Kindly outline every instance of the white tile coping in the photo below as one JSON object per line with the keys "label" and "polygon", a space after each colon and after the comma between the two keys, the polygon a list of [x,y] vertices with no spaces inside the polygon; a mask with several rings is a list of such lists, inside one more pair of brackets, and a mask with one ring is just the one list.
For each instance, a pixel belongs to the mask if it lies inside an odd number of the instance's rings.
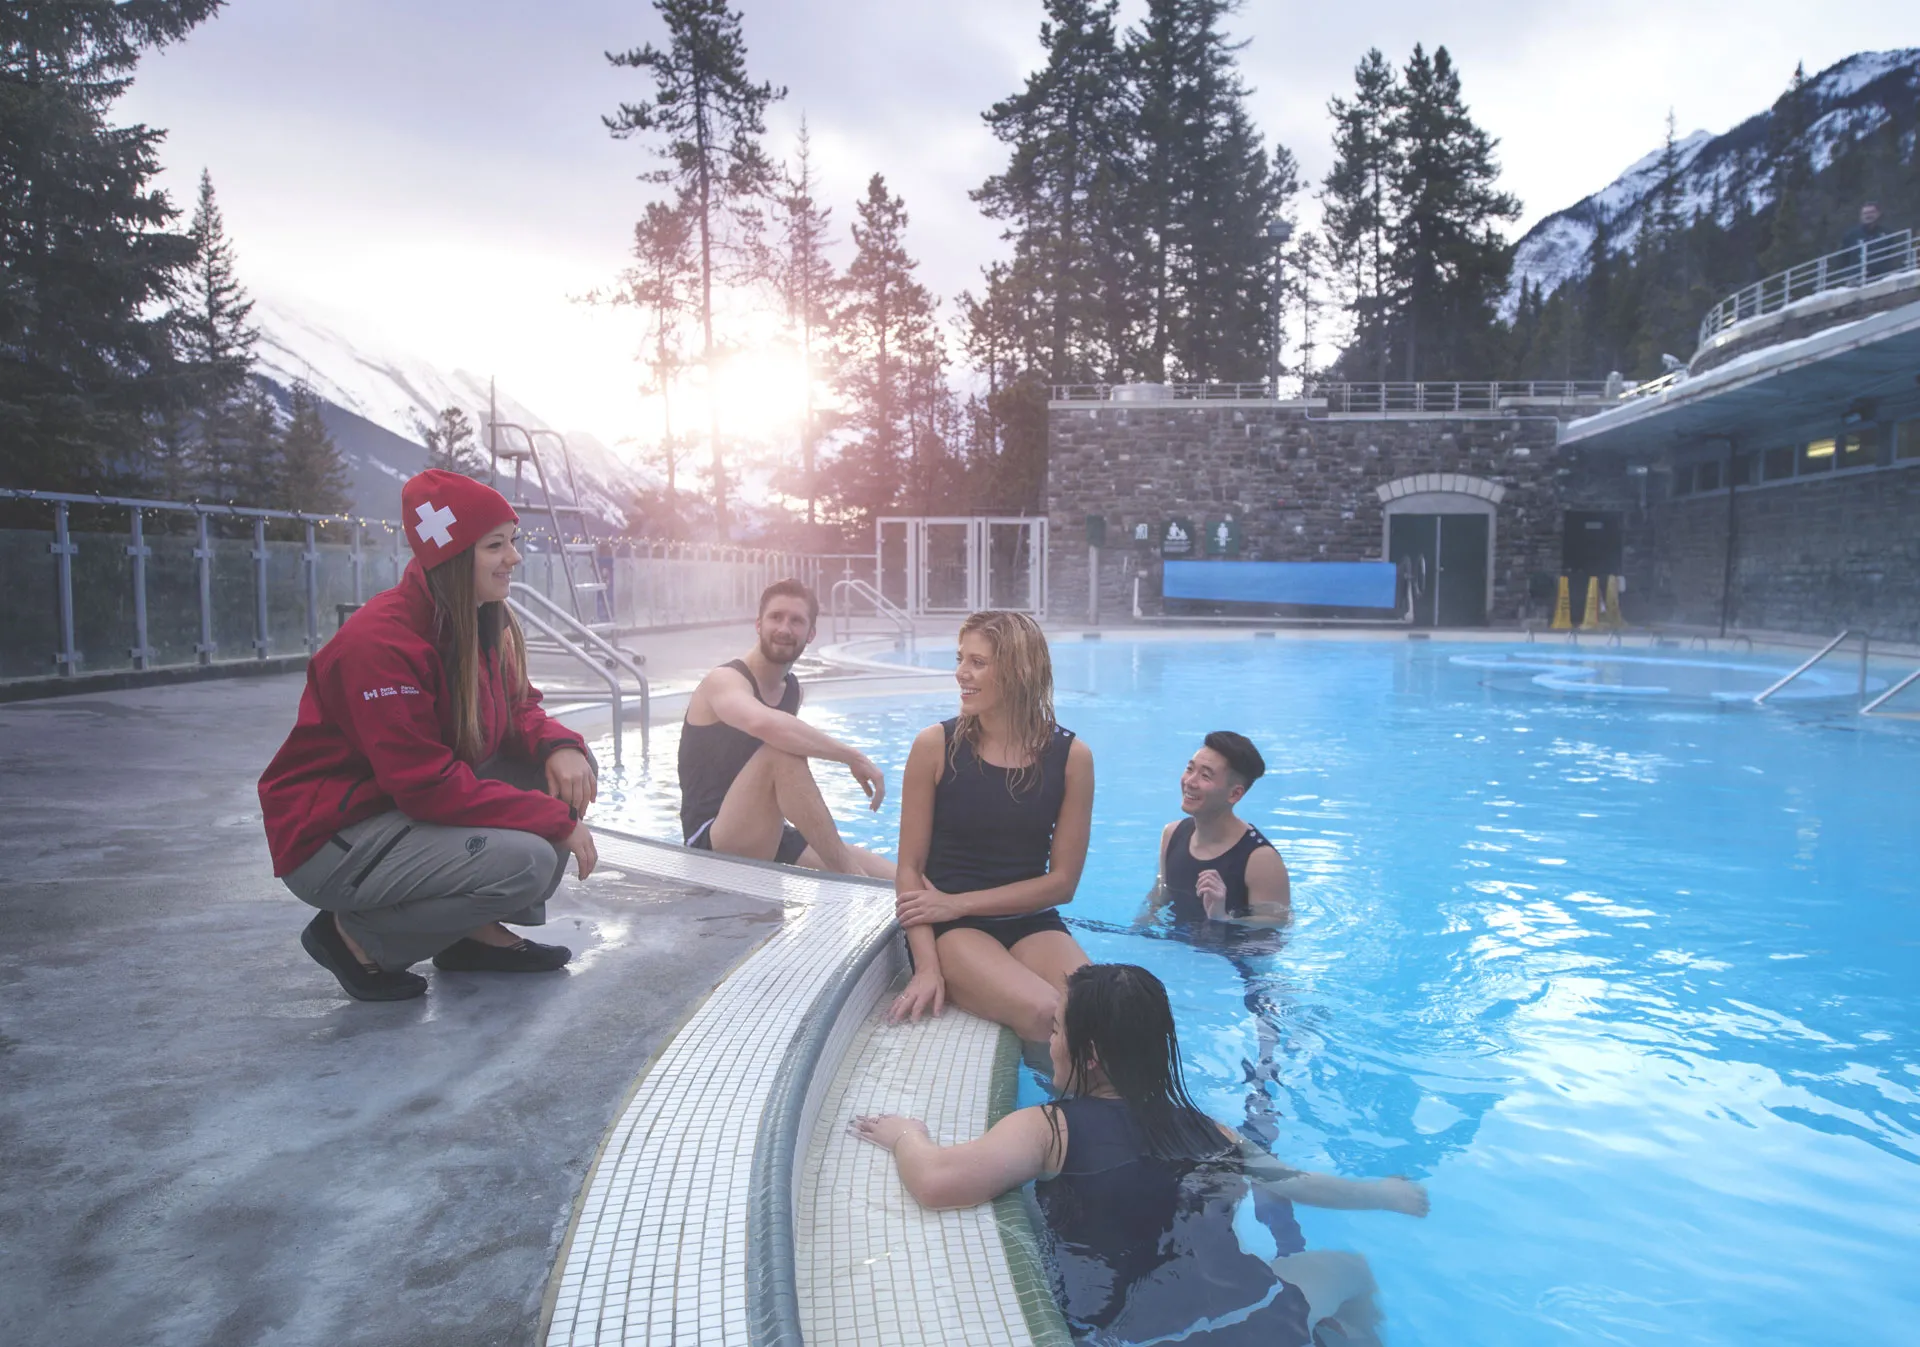
{"label": "white tile coping", "polygon": [[[543,1337],[546,1347],[663,1343],[799,1344],[812,1301],[796,1281],[795,1217],[803,1202],[811,1220],[821,1209],[813,1159],[841,1158],[831,1142],[866,1077],[845,1067],[850,1058],[876,1063],[875,1045],[910,1041],[876,1032],[872,1017],[904,959],[893,928],[891,892],[886,885],[695,852],[670,844],[600,832],[601,860],[612,866],[779,903],[788,910],[780,929],[711,993],[649,1066],[612,1128],[589,1173],[548,1294]],[[974,1213],[918,1214],[873,1225],[864,1237],[890,1239],[917,1228],[919,1244],[939,1256],[955,1328],[999,1320],[1013,1342],[1054,1341],[1014,1332],[1051,1311],[1022,1210],[1004,1201]],[[951,1135],[975,1135],[1012,1101],[1014,1056],[998,1051],[998,1031],[954,1011],[913,1034],[929,1118]],[[897,1296],[854,1300],[859,1284],[848,1281],[846,1307],[854,1323],[873,1323]],[[941,1244],[929,1233],[970,1217],[968,1238]],[[917,1332],[884,1340],[935,1341]],[[819,1261],[811,1251],[799,1255],[811,1270]]]}
{"label": "white tile coping", "polygon": [[920,1345],[1051,1347],[1069,1340],[1045,1278],[1022,1194],[968,1210],[933,1212],[920,1208],[899,1182],[891,1155],[850,1135],[843,1123],[856,1114],[891,1112],[920,1117],[937,1140],[949,1144],[977,1137],[1013,1105],[1020,1050],[1014,1034],[958,1010],[912,1026],[886,1023],[886,1006],[906,967],[899,942],[892,942],[869,969],[836,1025],[835,1038],[846,1038],[837,1072],[817,1074],[810,1097],[819,1094],[795,1184],[795,1265],[803,1338],[808,1347],[912,1347]]}

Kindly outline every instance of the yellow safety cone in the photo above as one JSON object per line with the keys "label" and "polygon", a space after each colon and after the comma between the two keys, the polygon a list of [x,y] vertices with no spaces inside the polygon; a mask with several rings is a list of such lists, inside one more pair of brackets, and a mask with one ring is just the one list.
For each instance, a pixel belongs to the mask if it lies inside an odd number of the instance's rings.
{"label": "yellow safety cone", "polygon": [[1570,599],[1569,592],[1569,578],[1565,575],[1561,575],[1558,580],[1556,604],[1550,630],[1563,631],[1571,629]]}
{"label": "yellow safety cone", "polygon": [[1598,576],[1589,576],[1585,599],[1583,616],[1579,629],[1584,631],[1597,630],[1603,626],[1600,611],[1600,593]]}
{"label": "yellow safety cone", "polygon": [[1620,594],[1619,587],[1621,576],[1609,575],[1605,595],[1605,624],[1609,629],[1618,630],[1623,629],[1625,625],[1620,609]]}

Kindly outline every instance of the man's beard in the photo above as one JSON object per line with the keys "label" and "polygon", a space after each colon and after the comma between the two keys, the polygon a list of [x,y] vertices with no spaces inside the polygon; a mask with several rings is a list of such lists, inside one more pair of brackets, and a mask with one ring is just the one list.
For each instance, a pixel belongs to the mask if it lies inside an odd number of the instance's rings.
{"label": "man's beard", "polygon": [[788,651],[775,647],[767,638],[763,637],[759,641],[759,652],[770,663],[778,665],[790,665],[796,661],[805,650],[805,641],[796,641]]}

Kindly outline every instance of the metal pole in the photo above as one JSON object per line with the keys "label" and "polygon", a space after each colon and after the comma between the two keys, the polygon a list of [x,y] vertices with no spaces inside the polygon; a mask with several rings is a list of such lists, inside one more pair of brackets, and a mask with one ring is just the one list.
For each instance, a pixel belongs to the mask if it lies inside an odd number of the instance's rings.
{"label": "metal pole", "polygon": [[196,561],[200,625],[200,639],[195,648],[201,665],[210,665],[216,649],[212,629],[211,600],[211,564],[213,553],[207,514],[197,511],[197,545],[192,553]]}
{"label": "metal pole", "polygon": [[146,559],[152,555],[152,548],[144,543],[142,510],[136,508],[131,511],[131,542],[126,551],[132,562],[134,601],[135,643],[130,652],[135,670],[146,671],[154,654],[149,644],[146,575]]}
{"label": "metal pole", "polygon": [[1860,699],[1864,702],[1867,690],[1867,682],[1870,638],[1867,632],[1861,631],[1861,648],[1859,665],[1858,692]]}
{"label": "metal pole", "polygon": [[254,523],[254,548],[251,554],[254,561],[256,636],[254,642],[257,658],[263,660],[267,658],[269,646],[268,629],[267,558],[264,518],[255,518]]}
{"label": "metal pole", "polygon": [[56,559],[56,568],[61,649],[53,656],[62,676],[72,677],[78,672],[79,655],[76,649],[71,559],[78,549],[69,536],[69,504],[62,502],[55,504],[55,539],[48,547]]}
{"label": "metal pole", "polygon": [[362,547],[364,527],[364,521],[357,519],[352,522],[351,530],[351,567],[353,600],[356,606],[364,603],[363,582],[363,566]]}
{"label": "metal pole", "polygon": [[303,556],[306,574],[306,610],[307,624],[306,641],[310,657],[319,647],[318,625],[318,555],[315,538],[315,525],[311,519],[305,522],[305,550]]}
{"label": "metal pole", "polygon": [[[1090,625],[1098,625],[1100,605],[1099,585],[1100,581],[1100,547],[1091,544],[1088,549],[1089,559],[1089,578],[1088,621]],[[1035,607],[1044,609],[1044,604],[1037,603]]]}

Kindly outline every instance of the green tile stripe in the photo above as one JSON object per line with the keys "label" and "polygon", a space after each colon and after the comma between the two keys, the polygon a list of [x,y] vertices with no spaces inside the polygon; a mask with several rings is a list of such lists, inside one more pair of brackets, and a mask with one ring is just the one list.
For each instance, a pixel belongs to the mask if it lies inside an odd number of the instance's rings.
{"label": "green tile stripe", "polygon": [[[995,1221],[1013,1283],[1034,1347],[1071,1347],[1071,1336],[1056,1303],[1035,1232],[1033,1216],[1024,1188],[1017,1188],[998,1197],[993,1204]],[[987,1125],[992,1126],[1014,1109],[1022,1058],[1019,1036],[1003,1027],[1000,1032],[994,1060]]]}

